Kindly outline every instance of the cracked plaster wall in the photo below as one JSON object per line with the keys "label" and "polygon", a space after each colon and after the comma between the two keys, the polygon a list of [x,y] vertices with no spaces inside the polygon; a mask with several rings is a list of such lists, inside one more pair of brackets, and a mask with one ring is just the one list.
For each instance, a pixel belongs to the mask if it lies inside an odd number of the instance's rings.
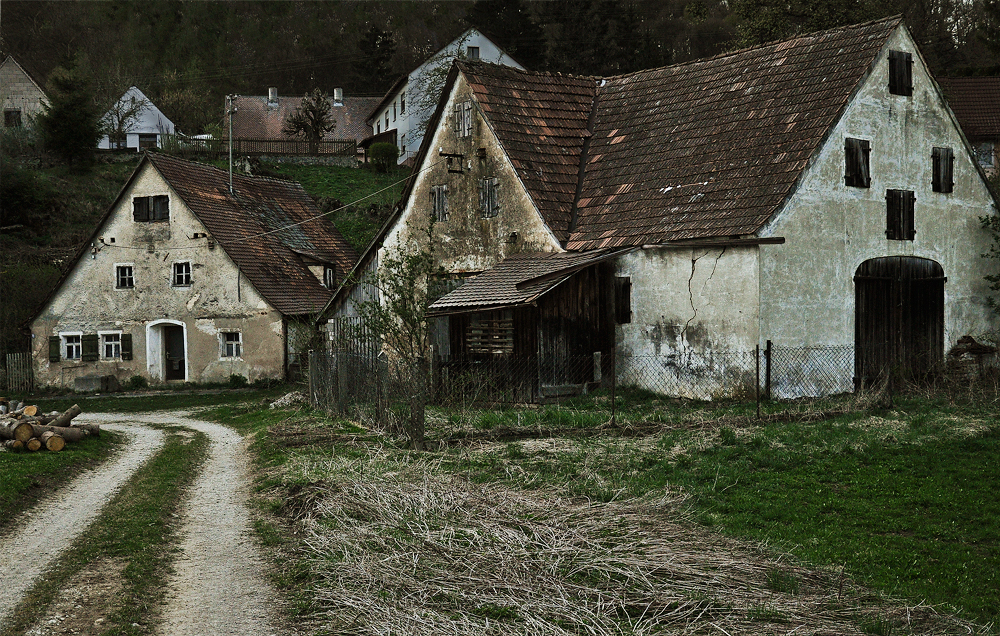
{"label": "cracked plaster wall", "polygon": [[[147,365],[147,323],[163,319],[184,323],[187,340],[187,382],[227,381],[231,374],[240,374],[252,380],[264,377],[283,377],[284,326],[281,314],[269,306],[243,275],[238,277],[236,265],[218,245],[209,250],[207,238],[189,238],[208,231],[167,185],[149,163],[123,194],[97,235],[109,242],[114,237],[114,246],[101,247],[95,257],[88,253],[79,260],[31,326],[36,380],[42,384],[72,387],[74,376],[114,374],[121,381],[140,374],[155,382],[160,380]],[[48,338],[65,331],[92,334],[99,331],[130,333],[132,337],[133,360],[103,359],[93,362],[63,359],[54,363],[48,359]],[[132,218],[132,197],[169,194],[169,222],[134,222]],[[219,330],[241,331],[243,354],[240,358],[220,358]],[[192,285],[174,288],[171,278],[173,262],[190,261]],[[116,265],[132,264],[135,284],[133,289],[116,289]]]}
{"label": "cracked plaster wall", "polygon": [[[765,236],[785,236],[786,244],[761,246],[761,339],[770,339],[778,346],[854,345],[854,273],[863,261],[883,256],[905,255],[933,259],[941,264],[948,279],[945,285],[945,350],[964,334],[978,335],[997,325],[986,306],[985,262],[980,257],[989,244],[978,218],[996,211],[958,131],[945,109],[911,39],[899,29],[883,52],[870,77],[854,97],[783,212],[761,233]],[[886,188],[915,191],[915,240],[909,241],[886,240]],[[871,188],[845,187],[844,141],[848,137],[870,140]],[[888,93],[888,48],[913,53],[913,96],[907,97]],[[932,192],[932,147],[951,147],[954,151],[954,193]]]}

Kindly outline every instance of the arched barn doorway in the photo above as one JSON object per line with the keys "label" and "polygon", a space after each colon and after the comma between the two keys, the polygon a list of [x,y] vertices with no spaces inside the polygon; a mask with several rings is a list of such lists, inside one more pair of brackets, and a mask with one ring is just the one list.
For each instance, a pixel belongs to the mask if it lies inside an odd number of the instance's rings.
{"label": "arched barn doorway", "polygon": [[927,372],[944,359],[944,284],[946,280],[942,266],[934,260],[904,256],[893,256],[867,260],[860,265],[855,274],[855,386],[870,385],[892,371],[894,377],[911,378]]}

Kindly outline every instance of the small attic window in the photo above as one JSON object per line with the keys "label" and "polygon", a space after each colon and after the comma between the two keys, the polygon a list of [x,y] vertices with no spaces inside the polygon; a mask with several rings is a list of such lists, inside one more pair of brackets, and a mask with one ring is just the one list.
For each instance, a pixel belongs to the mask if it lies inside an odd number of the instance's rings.
{"label": "small attic window", "polygon": [[472,133],[472,103],[470,99],[466,101],[455,104],[454,109],[454,132],[457,138],[469,137]]}
{"label": "small attic window", "polygon": [[911,53],[900,51],[890,51],[888,59],[889,63],[889,92],[896,95],[911,96],[913,91],[912,76],[912,66],[913,62]]}
{"label": "small attic window", "polygon": [[887,217],[886,238],[890,240],[914,240],[915,232],[914,212],[915,206],[915,195],[913,191],[889,189],[886,193],[886,203]]}
{"label": "small attic window", "polygon": [[932,147],[932,188],[933,192],[949,193],[953,191],[954,181],[953,182],[954,170],[954,157],[952,148],[948,147]]}
{"label": "small attic window", "polygon": [[166,194],[157,196],[139,197],[133,198],[133,218],[135,222],[164,221],[169,220],[169,198]]}
{"label": "small attic window", "polygon": [[467,55],[469,60],[480,60],[480,47],[468,46],[467,49]]}
{"label": "small attic window", "polygon": [[870,144],[868,140],[845,138],[845,185],[855,187],[870,188]]}
{"label": "small attic window", "polygon": [[331,289],[335,289],[337,284],[336,267],[328,265],[324,266],[323,275],[323,283],[326,288]]}

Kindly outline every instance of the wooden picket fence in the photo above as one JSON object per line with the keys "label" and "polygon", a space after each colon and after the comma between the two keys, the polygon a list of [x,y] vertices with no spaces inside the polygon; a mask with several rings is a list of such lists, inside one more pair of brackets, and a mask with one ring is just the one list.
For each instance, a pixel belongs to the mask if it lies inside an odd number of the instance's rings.
{"label": "wooden picket fence", "polygon": [[13,394],[24,395],[31,391],[33,387],[33,376],[31,360],[31,354],[27,352],[9,353],[6,356],[6,391]]}

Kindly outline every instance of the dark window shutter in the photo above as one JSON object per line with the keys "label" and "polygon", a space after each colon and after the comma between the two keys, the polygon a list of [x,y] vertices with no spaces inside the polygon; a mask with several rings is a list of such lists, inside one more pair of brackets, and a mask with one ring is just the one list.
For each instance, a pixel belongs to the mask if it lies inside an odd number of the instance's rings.
{"label": "dark window shutter", "polygon": [[915,236],[915,223],[914,219],[915,213],[915,194],[911,191],[903,191],[901,194],[901,232],[903,240],[913,240]]}
{"label": "dark window shutter", "polygon": [[901,51],[889,51],[889,92],[892,94],[908,96],[912,95],[912,54]]}
{"label": "dark window shutter", "polygon": [[49,339],[49,362],[59,362],[61,358],[61,338],[58,336],[51,336]]}
{"label": "dark window shutter", "polygon": [[149,197],[137,197],[133,199],[133,219],[137,222],[144,222],[150,220]]}
{"label": "dark window shutter", "polygon": [[127,333],[123,333],[120,338],[121,352],[121,356],[122,360],[132,360],[132,335]]}
{"label": "dark window shutter", "polygon": [[948,193],[953,191],[953,150],[949,147],[933,147],[932,152],[932,191],[937,192]]}
{"label": "dark window shutter", "polygon": [[629,277],[615,277],[615,317],[616,323],[621,324],[631,323],[631,283]]}
{"label": "dark window shutter", "polygon": [[97,334],[86,334],[81,337],[81,357],[83,361],[95,361],[99,359],[99,339]]}
{"label": "dark window shutter", "polygon": [[868,140],[845,138],[845,185],[857,187],[870,187],[870,145]]}
{"label": "dark window shutter", "polygon": [[152,197],[152,220],[169,220],[169,197],[165,195],[161,195]]}

